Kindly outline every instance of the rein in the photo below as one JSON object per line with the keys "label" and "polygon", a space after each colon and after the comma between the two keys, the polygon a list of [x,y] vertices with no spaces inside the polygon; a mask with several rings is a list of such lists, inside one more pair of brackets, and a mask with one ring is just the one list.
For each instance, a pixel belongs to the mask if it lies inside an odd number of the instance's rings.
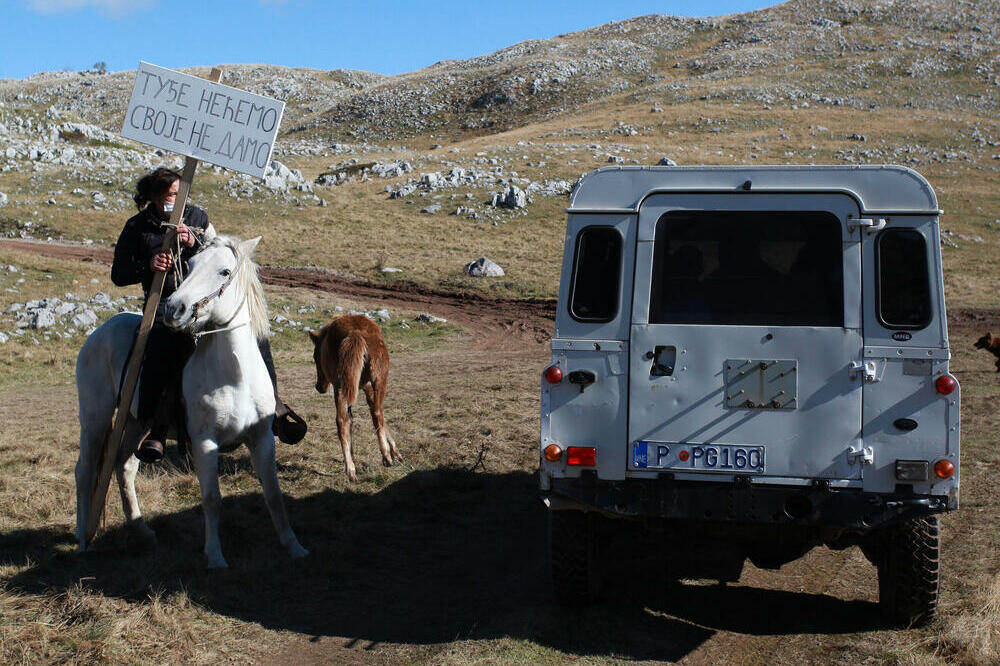
{"label": "rein", "polygon": [[244,322],[239,324],[232,326],[193,333],[192,336],[197,340],[204,336],[234,330],[248,324],[248,322]]}

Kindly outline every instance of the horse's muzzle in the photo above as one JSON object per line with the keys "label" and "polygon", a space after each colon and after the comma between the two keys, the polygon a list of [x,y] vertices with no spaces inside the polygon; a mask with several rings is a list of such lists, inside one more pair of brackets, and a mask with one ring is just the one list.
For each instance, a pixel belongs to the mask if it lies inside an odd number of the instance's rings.
{"label": "horse's muzzle", "polygon": [[181,328],[185,322],[187,311],[187,306],[183,303],[178,303],[172,302],[172,299],[168,299],[164,304],[163,309],[163,321],[166,326],[173,329]]}

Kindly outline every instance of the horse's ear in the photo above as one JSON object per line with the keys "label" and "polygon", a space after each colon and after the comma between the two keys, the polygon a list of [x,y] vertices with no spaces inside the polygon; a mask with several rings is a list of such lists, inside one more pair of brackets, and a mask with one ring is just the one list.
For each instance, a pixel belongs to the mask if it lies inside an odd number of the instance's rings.
{"label": "horse's ear", "polygon": [[310,337],[314,344],[318,344],[320,337],[316,332],[310,330],[308,333],[309,337]]}
{"label": "horse's ear", "polygon": [[241,253],[248,257],[252,257],[255,250],[262,237],[261,235],[257,237],[241,242],[240,247]]}

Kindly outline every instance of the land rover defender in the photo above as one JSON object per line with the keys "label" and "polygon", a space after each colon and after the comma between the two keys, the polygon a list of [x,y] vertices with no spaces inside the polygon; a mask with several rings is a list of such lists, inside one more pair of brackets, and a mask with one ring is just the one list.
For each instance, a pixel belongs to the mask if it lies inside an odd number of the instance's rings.
{"label": "land rover defender", "polygon": [[880,603],[896,624],[922,624],[934,617],[939,585],[939,513],[959,508],[960,391],[949,364],[936,194],[925,179],[910,169],[894,166],[777,166],[773,167],[608,167],[585,175],[571,194],[551,360],[541,377],[540,490],[549,512],[552,583],[558,601],[577,604],[596,600],[621,560],[611,555],[616,543],[641,535],[643,552],[674,579],[738,580],[746,559],[760,567],[777,568],[821,544],[836,549],[859,546],[878,571]]}

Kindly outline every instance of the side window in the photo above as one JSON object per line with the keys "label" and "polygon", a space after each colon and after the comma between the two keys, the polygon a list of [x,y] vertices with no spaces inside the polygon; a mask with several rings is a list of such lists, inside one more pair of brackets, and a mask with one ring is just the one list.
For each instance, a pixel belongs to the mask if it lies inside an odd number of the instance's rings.
{"label": "side window", "polygon": [[578,321],[599,323],[611,321],[617,315],[621,276],[623,239],[614,227],[585,227],[578,233],[570,295],[570,315]]}
{"label": "side window", "polygon": [[922,234],[913,229],[891,229],[881,233],[877,239],[876,252],[876,263],[878,275],[878,314],[880,322],[888,328],[904,329],[918,329],[926,327],[931,322],[931,309],[930,286],[926,242]]}

